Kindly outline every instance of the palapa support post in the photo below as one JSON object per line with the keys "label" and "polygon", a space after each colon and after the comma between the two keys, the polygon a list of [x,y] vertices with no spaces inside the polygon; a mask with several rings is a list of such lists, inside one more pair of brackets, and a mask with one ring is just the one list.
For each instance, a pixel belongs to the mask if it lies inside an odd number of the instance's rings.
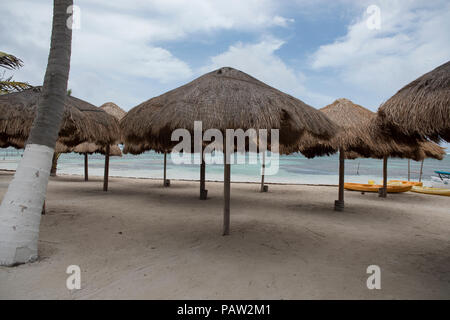
{"label": "palapa support post", "polygon": [[422,160],[421,163],[420,171],[419,176],[419,182],[421,182],[423,172],[423,168],[424,160]]}
{"label": "palapa support post", "polygon": [[57,163],[59,156],[60,155],[56,152],[54,152],[52,160],[52,168],[51,166],[50,176],[55,177],[57,172]]}
{"label": "palapa support post", "polygon": [[205,187],[206,165],[204,159],[204,147],[202,146],[201,160],[200,169],[200,200],[206,200],[207,198],[207,191]]}
{"label": "palapa support post", "polygon": [[268,190],[268,186],[265,186],[264,182],[265,176],[265,150],[263,153],[262,169],[261,182],[260,192],[267,192]]}
{"label": "palapa support post", "polygon": [[88,154],[86,153],[84,153],[84,180],[87,181],[88,181]]}
{"label": "palapa support post", "polygon": [[163,181],[163,186],[166,187],[170,187],[170,180],[167,179],[167,153],[168,152],[164,151],[164,164]]}
{"label": "palapa support post", "polygon": [[408,159],[408,181],[410,181],[410,159]]}
{"label": "palapa support post", "polygon": [[387,163],[388,159],[386,155],[383,159],[383,187],[379,189],[379,197],[387,198]]}
{"label": "palapa support post", "polygon": [[345,152],[341,149],[339,152],[339,177],[338,196],[338,200],[335,201],[335,210],[338,211],[343,211],[344,209],[344,186],[345,166]]}
{"label": "palapa support post", "polygon": [[226,137],[224,138],[225,142],[223,147],[224,159],[224,210],[223,231],[223,235],[229,235],[230,231],[230,165],[228,160],[227,162],[227,158]]}
{"label": "palapa support post", "polygon": [[104,176],[104,180],[103,191],[108,191],[108,187],[109,169],[109,161],[110,151],[110,147],[109,143],[106,147],[105,158]]}

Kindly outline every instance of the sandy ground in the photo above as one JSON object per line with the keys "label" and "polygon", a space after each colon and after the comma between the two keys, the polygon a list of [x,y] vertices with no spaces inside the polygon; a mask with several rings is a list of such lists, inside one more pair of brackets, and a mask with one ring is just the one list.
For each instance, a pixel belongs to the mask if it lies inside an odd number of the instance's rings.
{"label": "sandy ground", "polygon": [[[346,211],[337,213],[333,209],[337,187],[270,185],[269,193],[259,193],[257,184],[232,184],[231,236],[221,237],[223,186],[219,183],[207,183],[210,199],[205,201],[198,200],[198,182],[172,181],[171,188],[163,188],[158,180],[111,178],[109,192],[103,192],[101,178],[95,177],[87,183],[77,176],[62,176],[50,179],[46,213],[41,222],[39,262],[10,268],[0,267],[0,298],[63,299],[296,299],[347,299],[450,298],[450,198],[410,193],[389,195],[385,200],[374,194],[346,193]],[[81,267],[81,290],[69,291],[66,287],[66,267],[74,264]],[[368,290],[366,268],[373,263],[381,268],[381,290]],[[0,171],[0,198],[4,194],[13,174]]]}

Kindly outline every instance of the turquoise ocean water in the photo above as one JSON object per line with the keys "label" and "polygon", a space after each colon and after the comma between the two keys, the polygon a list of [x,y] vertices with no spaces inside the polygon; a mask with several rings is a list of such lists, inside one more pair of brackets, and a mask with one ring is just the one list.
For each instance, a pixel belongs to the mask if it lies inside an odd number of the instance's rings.
{"label": "turquoise ocean water", "polygon": [[[308,159],[299,154],[285,156],[280,156],[278,173],[264,178],[269,183],[320,184],[338,184],[338,155]],[[140,155],[126,155],[110,158],[110,175],[121,177],[162,178],[163,174],[163,155],[151,151]],[[346,182],[354,182],[365,183],[369,180],[375,180],[378,184],[382,179],[382,160],[370,159],[346,160]],[[239,182],[260,182],[260,164],[245,164],[235,164],[231,166],[232,181]],[[199,165],[193,164],[176,165],[172,163],[170,155],[168,154],[167,179],[178,179],[199,180]],[[71,153],[61,155],[58,164],[58,173],[84,175],[84,160],[82,155]],[[441,161],[430,159],[424,161],[422,180],[427,184],[435,170],[450,171],[450,154]],[[0,169],[15,170],[23,151],[10,148],[0,149]],[[408,161],[404,159],[393,159],[388,160],[388,173],[389,179],[399,179],[406,180],[408,171]],[[89,155],[89,175],[103,176],[104,156],[97,154]],[[223,181],[223,165],[212,164],[206,167],[206,180]],[[420,167],[420,162],[411,161],[411,180],[417,180]]]}

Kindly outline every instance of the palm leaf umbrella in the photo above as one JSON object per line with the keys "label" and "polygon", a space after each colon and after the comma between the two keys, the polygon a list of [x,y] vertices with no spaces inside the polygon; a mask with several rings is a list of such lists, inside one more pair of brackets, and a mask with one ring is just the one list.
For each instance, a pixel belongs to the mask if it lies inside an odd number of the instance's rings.
{"label": "palm leaf umbrella", "polygon": [[[281,145],[288,145],[295,144],[306,131],[313,136],[329,140],[337,131],[337,127],[324,114],[309,106],[300,100],[271,87],[247,74],[233,68],[225,67],[206,74],[187,84],[144,102],[129,111],[120,123],[125,146],[124,151],[142,152],[154,148],[161,148],[169,151],[176,143],[171,140],[171,132],[176,129],[186,129],[193,135],[195,121],[201,121],[203,130],[216,129],[223,133],[228,129],[256,130],[265,129],[279,129],[279,141]],[[224,234],[229,234],[230,176],[230,163],[224,163]]]}
{"label": "palm leaf umbrella", "polygon": [[402,134],[408,136],[414,136],[427,137],[436,142],[442,139],[450,143],[450,60],[442,65],[416,79],[401,89],[381,106],[378,111],[378,116],[380,121],[386,130],[392,131],[396,134]]}
{"label": "palm leaf umbrella", "polygon": [[[85,181],[88,181],[88,154],[99,153],[105,155],[105,177],[109,175],[109,159],[106,159],[112,156],[122,156],[122,152],[117,144],[111,145],[108,154],[105,146],[93,143],[85,142],[75,147],[74,147],[72,151],[84,155],[84,175]],[[99,107],[100,109],[111,115],[116,118],[117,121],[120,121],[126,113],[126,112],[113,102],[108,102]],[[107,190],[107,181],[105,181],[105,187]]]}
{"label": "palm leaf umbrella", "polygon": [[104,111],[113,116],[119,121],[126,115],[126,111],[125,111],[122,109],[116,104],[112,102],[107,102],[100,106],[100,109],[104,110]]}
{"label": "palm leaf umbrella", "polygon": [[[98,145],[94,143],[84,142],[69,150],[69,152],[73,152],[78,153],[84,155],[84,177],[85,181],[89,181],[88,174],[88,155],[95,153],[99,153],[105,156],[105,159],[111,156],[117,156],[121,157],[122,153],[118,145],[116,144],[106,147],[107,146]],[[109,176],[109,160],[104,160],[106,161],[105,170],[105,176]],[[106,187],[107,189],[107,184]]]}
{"label": "palm leaf umbrella", "polygon": [[408,158],[416,160],[421,160],[426,157],[442,158],[442,150],[439,150],[440,147],[430,142],[423,142],[419,143],[415,140],[410,140],[408,144],[394,140],[396,138],[386,134],[377,126],[375,120],[376,114],[369,110],[346,99],[338,99],[331,104],[321,109],[329,118],[341,127],[341,131],[334,137],[327,141],[316,138],[307,134],[297,147],[306,157],[313,157],[317,155],[329,155],[339,151],[339,187],[338,200],[335,201],[335,209],[339,211],[344,208],[344,177],[345,159],[353,159],[357,157],[366,157],[383,159],[383,187],[379,196],[385,197],[387,184],[387,157],[397,157]]}
{"label": "palm leaf umbrella", "polygon": [[[72,96],[67,96],[63,118],[59,134],[58,142],[68,148],[72,148],[81,143],[88,142],[103,146],[108,149],[110,145],[117,143],[120,137],[120,132],[118,121],[112,116],[95,106],[87,102]],[[4,147],[11,146],[18,148],[23,148],[27,140],[36,113],[36,109],[41,95],[41,87],[33,87],[35,88],[25,90],[0,96],[0,140]],[[107,191],[107,183],[108,177],[105,176],[104,190]],[[106,164],[109,156],[105,156],[105,162]]]}

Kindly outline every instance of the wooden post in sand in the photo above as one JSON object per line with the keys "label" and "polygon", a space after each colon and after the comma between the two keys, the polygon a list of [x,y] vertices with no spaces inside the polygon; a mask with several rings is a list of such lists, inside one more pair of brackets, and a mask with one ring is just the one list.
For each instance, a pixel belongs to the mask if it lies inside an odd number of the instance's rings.
{"label": "wooden post in sand", "polygon": [[379,189],[379,196],[385,198],[387,197],[387,157],[386,155],[383,159],[383,187]]}
{"label": "wooden post in sand", "polygon": [[164,151],[164,161],[163,178],[163,186],[166,187],[170,187],[170,180],[167,179],[167,153],[168,152]]}
{"label": "wooden post in sand", "polygon": [[60,154],[59,154],[56,152],[54,152],[52,160],[52,165],[50,173],[50,176],[55,177],[57,172],[57,162]]}
{"label": "wooden post in sand", "polygon": [[421,180],[423,172],[423,168],[424,160],[422,160],[420,169],[419,178],[419,182],[421,182]]}
{"label": "wooden post in sand", "polygon": [[341,148],[339,151],[339,177],[338,196],[338,200],[335,201],[335,210],[338,211],[343,211],[344,209],[344,186],[345,166],[345,153]]}
{"label": "wooden post in sand", "polygon": [[105,159],[104,176],[104,180],[103,191],[108,191],[108,186],[109,168],[109,162],[110,150],[110,146],[108,145],[106,146]]}
{"label": "wooden post in sand", "polygon": [[164,153],[164,165],[163,180],[164,187],[166,184],[166,177],[167,179],[166,173],[167,159],[167,155],[165,151]]}
{"label": "wooden post in sand", "polygon": [[86,152],[84,155],[84,180],[87,181],[88,181],[88,155]]}
{"label": "wooden post in sand", "polygon": [[224,210],[223,231],[223,235],[229,235],[230,229],[230,168],[229,159],[227,162],[226,138],[225,136],[224,141],[223,151],[224,155]]}
{"label": "wooden post in sand", "polygon": [[206,165],[204,160],[204,156],[203,151],[204,153],[204,148],[202,145],[202,152],[200,156],[201,157],[200,172],[200,200],[206,200],[207,198],[207,191],[205,187]]}
{"label": "wooden post in sand", "polygon": [[410,181],[410,159],[408,159],[408,181]]}
{"label": "wooden post in sand", "polygon": [[264,184],[265,174],[265,150],[263,153],[262,164],[262,168],[261,183],[260,192],[267,192],[268,190]]}

